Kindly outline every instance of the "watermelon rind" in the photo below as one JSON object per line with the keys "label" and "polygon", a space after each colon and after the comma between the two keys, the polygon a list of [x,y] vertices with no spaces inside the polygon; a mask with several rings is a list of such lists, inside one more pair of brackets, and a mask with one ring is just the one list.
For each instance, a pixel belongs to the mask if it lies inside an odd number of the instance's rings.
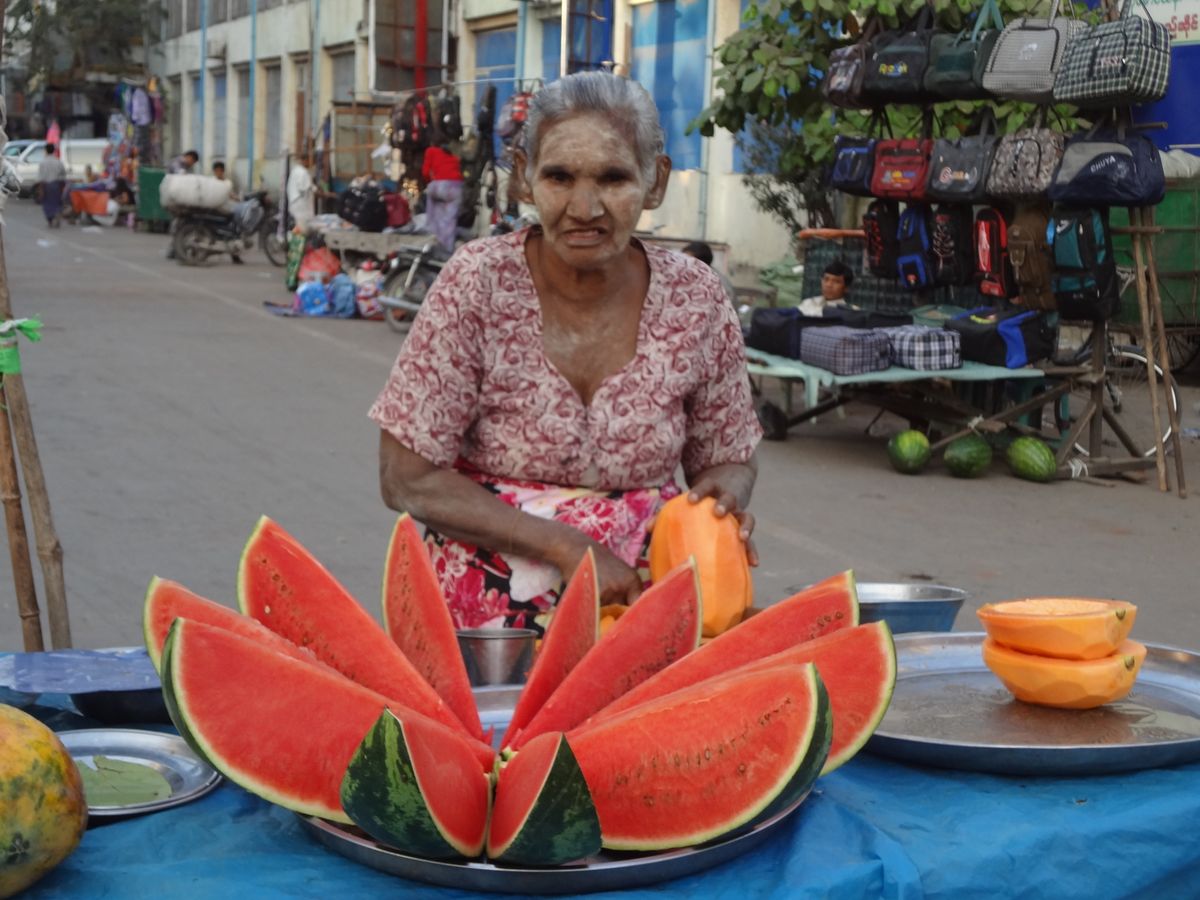
{"label": "watermelon rind", "polygon": [[1057,477],[1057,462],[1053,452],[1045,442],[1028,435],[1020,436],[1010,444],[1006,452],[1006,460],[1013,474],[1020,478],[1039,483],[1049,483]]}
{"label": "watermelon rind", "polygon": [[889,459],[894,469],[903,474],[919,474],[924,468],[931,458],[931,447],[927,436],[919,431],[911,429],[895,434],[887,444]]}
{"label": "watermelon rind", "polygon": [[828,693],[817,671],[816,697],[813,732],[807,752],[795,774],[783,789],[758,816],[751,820],[751,825],[770,819],[799,802],[825,772],[833,735],[833,713]]}
{"label": "watermelon rind", "polygon": [[[708,685],[660,698],[593,729],[572,731],[568,736],[588,784],[601,822],[603,847],[614,850],[655,851],[699,844],[725,835],[756,819],[788,788],[802,768],[818,731],[819,677],[813,664],[781,666],[726,679],[709,690]],[[775,748],[765,757],[774,763],[765,782],[762,755],[751,769],[735,761],[739,754],[754,753],[754,725],[726,739],[729,728],[742,728],[738,717],[751,716],[758,728],[783,727],[769,709],[757,709],[753,700],[763,692],[805,697],[803,718],[793,719],[795,740],[785,747],[776,746],[781,736],[770,735],[761,746]],[[708,825],[655,803],[655,790],[677,807],[675,787],[663,783],[654,773],[661,770],[668,779],[681,766],[696,769],[689,779],[690,800],[682,801],[685,807],[697,797],[707,797]],[[630,807],[639,810],[638,833],[622,832],[612,817],[629,817]],[[697,718],[709,732],[687,734],[677,731],[681,720],[695,728]],[[704,758],[690,756],[698,741],[705,746]],[[730,779],[758,778],[730,790]],[[665,816],[671,827],[663,828]]]}
{"label": "watermelon rind", "polygon": [[[484,734],[464,661],[458,647],[454,624],[430,559],[412,518],[406,512],[398,517],[388,544],[382,582],[381,601],[384,630],[401,650],[428,684],[433,688],[472,736],[482,739]],[[395,608],[401,594],[408,600],[408,608]]]}
{"label": "watermelon rind", "polygon": [[[477,835],[457,836],[435,815],[427,799],[427,790],[453,791],[461,786],[450,784],[423,784],[430,776],[423,777],[414,764],[404,724],[389,710],[385,710],[363,739],[351,760],[342,781],[341,792],[342,805],[353,822],[378,841],[406,853],[432,859],[471,858],[481,854],[486,833],[486,816]],[[488,782],[489,775],[480,772],[479,777]]]}
{"label": "watermelon rind", "polygon": [[985,474],[992,461],[994,451],[984,438],[977,434],[970,433],[954,440],[945,449],[943,455],[943,463],[950,474],[955,477],[968,479],[980,477]]}
{"label": "watermelon rind", "polygon": [[[520,865],[562,865],[597,853],[601,848],[601,833],[599,821],[586,781],[564,734],[547,733],[529,742],[553,741],[557,744],[552,763],[547,769],[536,799],[528,808],[524,818],[506,842],[494,845],[490,834],[486,855],[494,861]],[[521,765],[521,759],[533,757],[533,746],[527,746],[522,754],[517,754],[501,773],[496,788],[495,804],[502,803],[506,770]]]}

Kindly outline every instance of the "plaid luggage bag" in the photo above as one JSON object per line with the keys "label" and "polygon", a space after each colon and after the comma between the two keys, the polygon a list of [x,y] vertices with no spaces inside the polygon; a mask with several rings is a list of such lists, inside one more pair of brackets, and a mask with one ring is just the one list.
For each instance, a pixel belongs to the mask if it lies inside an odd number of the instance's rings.
{"label": "plaid luggage bag", "polygon": [[866,330],[840,326],[819,328],[806,328],[801,335],[801,349],[800,358],[802,362],[824,368],[836,375],[854,375],[883,370],[890,366],[891,343],[887,335],[879,330]]}
{"label": "plaid luggage bag", "polygon": [[1084,107],[1106,107],[1154,102],[1166,96],[1170,65],[1170,34],[1166,26],[1153,21],[1143,2],[1146,19],[1134,14],[1132,0],[1126,0],[1119,19],[1093,26],[1075,38],[1068,48],[1054,84],[1054,100]]}
{"label": "plaid luggage bag", "polygon": [[910,325],[881,329],[888,337],[891,343],[891,362],[895,365],[915,370],[925,371],[960,368],[962,364],[961,355],[961,338],[958,332],[914,324]]}
{"label": "plaid luggage bag", "polygon": [[1002,98],[1037,103],[1047,103],[1053,99],[1056,78],[1071,43],[1088,26],[1083,22],[1060,14],[1060,0],[1052,0],[1049,19],[1026,17],[1008,23],[993,47],[983,78],[983,88]]}

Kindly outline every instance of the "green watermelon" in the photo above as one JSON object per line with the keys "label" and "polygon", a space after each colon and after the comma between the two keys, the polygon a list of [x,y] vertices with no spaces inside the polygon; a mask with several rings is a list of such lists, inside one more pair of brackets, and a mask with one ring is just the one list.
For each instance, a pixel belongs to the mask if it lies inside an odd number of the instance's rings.
{"label": "green watermelon", "polygon": [[571,732],[566,736],[587,783],[599,820],[604,848],[646,851],[688,846],[714,839],[762,815],[783,792],[793,790],[806,760],[812,772],[821,768],[810,757],[811,746],[819,737],[822,719],[820,680],[811,664],[737,674],[712,684],[706,683],[652,701],[595,727]]}
{"label": "green watermelon", "polygon": [[171,627],[163,652],[163,692],[172,720],[187,743],[232,781],[262,798],[294,811],[346,823],[352,821],[341,805],[341,785],[348,766],[363,738],[389,706],[402,721],[416,723],[431,752],[456,761],[471,753],[477,772],[486,777],[496,758],[490,747],[407,709],[333,671],[290,657],[218,626],[178,619]]}
{"label": "green watermelon", "polygon": [[625,693],[603,708],[601,715],[609,717],[644,702],[684,688],[752,662],[826,635],[855,627],[858,623],[859,611],[853,573],[848,570],[803,590],[792,596],[769,607],[720,635]]}
{"label": "green watermelon", "polygon": [[927,436],[921,432],[910,429],[897,434],[890,439],[887,445],[887,450],[892,466],[899,472],[905,474],[919,474],[925,467],[931,458],[931,448]]}
{"label": "green watermelon", "polygon": [[513,735],[506,748],[516,752],[533,737],[546,732],[565,731],[577,725],[621,695],[697,647],[701,636],[702,611],[694,559],[674,569],[644,592],[566,676],[550,697],[537,711],[526,727]]}
{"label": "green watermelon", "polygon": [[889,706],[896,679],[896,662],[893,638],[886,622],[880,621],[838,631],[744,663],[739,662],[745,655],[744,650],[730,645],[720,646],[723,635],[661,672],[592,717],[577,730],[584,731],[621,715],[630,709],[679,690],[686,690],[697,684],[718,685],[721,679],[783,665],[815,664],[828,695],[833,719],[831,743],[819,774],[826,774],[844,764],[858,752],[874,732]]}
{"label": "green watermelon", "polygon": [[985,439],[975,432],[953,440],[946,448],[943,457],[944,464],[952,476],[962,478],[974,478],[984,475],[991,463],[993,454],[991,447]]}
{"label": "green watermelon", "polygon": [[1013,474],[1023,479],[1046,484],[1057,477],[1057,464],[1054,453],[1046,443],[1031,436],[1020,436],[1006,450],[1006,460]]}
{"label": "green watermelon", "polygon": [[447,739],[448,729],[423,716],[401,714],[402,718],[385,709],[357,748],[346,769],[340,788],[341,804],[353,822],[378,841],[408,854],[437,859],[479,856],[486,838],[491,797],[491,777],[481,772],[466,741]]}
{"label": "green watermelon", "polygon": [[596,643],[599,630],[599,588],[593,552],[589,549],[577,567],[556,605],[532,668],[522,689],[511,720],[499,745],[505,747],[532,719],[568,675]]}
{"label": "green watermelon", "polygon": [[347,677],[389,698],[396,698],[410,708],[474,737],[381,627],[349,593],[293,536],[263,515],[245,546],[238,570],[237,595],[241,611],[298,646],[311,650],[318,658]]}
{"label": "green watermelon", "polygon": [[412,518],[406,513],[399,517],[392,533],[385,562],[382,603],[384,628],[410,662],[453,712],[469,734],[482,740],[483,731],[465,665],[458,645],[454,624],[424,543]]}
{"label": "green watermelon", "polygon": [[487,844],[487,857],[498,862],[529,865],[560,865],[594,854],[602,848],[599,822],[585,779],[563,734],[547,732],[533,739],[500,770]]}

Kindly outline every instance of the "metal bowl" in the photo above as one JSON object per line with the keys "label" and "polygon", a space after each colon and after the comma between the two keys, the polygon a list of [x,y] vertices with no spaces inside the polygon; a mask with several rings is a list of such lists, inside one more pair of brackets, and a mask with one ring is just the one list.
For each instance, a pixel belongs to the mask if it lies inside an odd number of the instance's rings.
{"label": "metal bowl", "polygon": [[461,629],[457,631],[458,644],[464,659],[470,683],[474,687],[509,684],[523,684],[531,667],[537,633],[531,629],[511,628],[485,628],[481,629]]}
{"label": "metal bowl", "polygon": [[861,623],[886,620],[893,633],[910,632],[948,632],[952,630],[956,616],[968,595],[964,590],[944,585],[917,583],[868,583],[857,583]]}

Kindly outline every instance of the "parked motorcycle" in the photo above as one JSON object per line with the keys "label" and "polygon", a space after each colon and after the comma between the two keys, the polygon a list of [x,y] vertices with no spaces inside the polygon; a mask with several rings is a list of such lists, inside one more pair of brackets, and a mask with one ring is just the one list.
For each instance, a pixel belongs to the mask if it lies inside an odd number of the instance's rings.
{"label": "parked motorcycle", "polygon": [[408,322],[419,310],[427,292],[443,268],[446,261],[436,240],[431,240],[418,249],[400,251],[393,255],[388,262],[381,295],[379,301],[384,308],[386,321],[393,330],[405,331]]}
{"label": "parked motorcycle", "polygon": [[250,193],[228,213],[210,209],[188,208],[177,211],[174,240],[175,257],[182,265],[202,265],[211,255],[238,254],[253,247],[256,241],[272,264],[283,268],[287,261],[286,234],[280,235],[279,212],[264,191]]}

